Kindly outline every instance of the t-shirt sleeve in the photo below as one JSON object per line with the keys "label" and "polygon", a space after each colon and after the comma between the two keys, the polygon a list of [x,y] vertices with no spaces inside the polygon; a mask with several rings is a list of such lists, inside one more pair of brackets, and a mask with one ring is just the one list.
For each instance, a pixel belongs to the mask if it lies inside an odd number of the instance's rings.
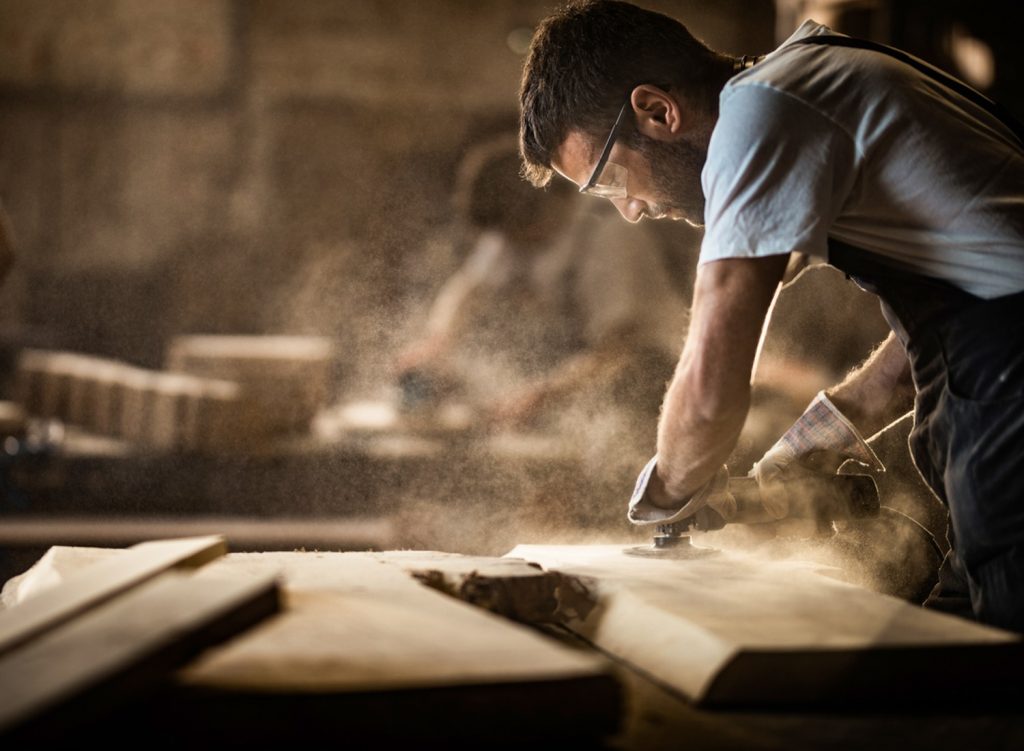
{"label": "t-shirt sleeve", "polygon": [[705,232],[698,263],[726,258],[770,256],[798,251],[822,257],[827,256],[827,234],[855,183],[856,151],[852,137],[832,120],[797,98],[762,84],[748,84],[729,89],[722,96],[718,123],[713,132],[702,180],[706,199]]}

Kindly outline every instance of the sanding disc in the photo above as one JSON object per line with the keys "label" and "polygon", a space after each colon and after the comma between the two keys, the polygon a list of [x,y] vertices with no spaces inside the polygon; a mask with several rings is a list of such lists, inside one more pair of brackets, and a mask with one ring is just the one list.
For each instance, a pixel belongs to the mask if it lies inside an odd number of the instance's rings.
{"label": "sanding disc", "polygon": [[637,546],[625,549],[625,554],[638,557],[681,560],[706,558],[717,555],[721,552],[716,549],[697,546],[693,545],[689,537],[680,537],[668,545],[659,545]]}

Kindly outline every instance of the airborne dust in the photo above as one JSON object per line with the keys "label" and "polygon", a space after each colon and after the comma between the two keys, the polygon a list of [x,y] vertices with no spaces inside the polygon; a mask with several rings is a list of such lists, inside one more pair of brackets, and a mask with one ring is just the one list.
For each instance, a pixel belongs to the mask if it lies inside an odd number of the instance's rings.
{"label": "airborne dust", "polygon": [[[459,161],[469,145],[515,126],[514,96],[522,49],[505,51],[508,19],[437,13],[432,4],[403,4],[401,13],[371,13],[352,4],[255,4],[235,18],[224,3],[192,4],[182,12],[156,5],[98,19],[86,10],[69,12],[52,38],[54,66],[17,68],[0,127],[1,196],[18,240],[18,261],[0,296],[0,309],[10,345],[87,352],[150,368],[162,367],[166,343],[177,334],[311,334],[332,338],[336,348],[332,398],[314,432],[249,455],[145,457],[136,463],[88,473],[69,490],[57,475],[38,478],[38,493],[16,510],[141,517],[163,515],[392,519],[396,546],[501,554],[517,543],[647,542],[648,534],[627,526],[623,512],[636,473],[653,450],[658,396],[629,389],[645,377],[661,389],[672,367],[653,359],[610,373],[514,426],[481,419],[490,398],[515,395],[553,368],[550,356],[503,361],[493,347],[470,345],[459,355],[463,385],[443,394],[446,402],[468,404],[468,412],[406,408],[394,361],[422,335],[432,300],[470,254],[474,240],[454,218],[451,203]],[[776,309],[750,418],[730,466],[741,475],[788,426],[818,389],[837,379],[881,338],[876,305],[837,276],[820,270],[787,290]],[[918,528],[895,516],[862,537],[789,527],[725,530],[699,542],[772,557],[807,556],[838,565],[859,581],[890,591],[924,545]],[[943,519],[915,484],[897,440],[882,500],[919,521],[941,540]],[[671,226],[654,228],[661,262],[683,268],[682,296],[699,239]],[[526,339],[527,315],[514,306],[477,332],[482,340]],[[375,428],[342,423],[346,405],[370,402],[385,416]],[[721,29],[734,28],[730,9],[711,6]],[[25,25],[55,23],[42,9],[38,19],[26,5]],[[447,60],[438,49],[459,49],[462,61]],[[349,56],[372,49],[372,64]],[[119,46],[141,34],[147,45]],[[771,48],[770,27],[759,46]]]}

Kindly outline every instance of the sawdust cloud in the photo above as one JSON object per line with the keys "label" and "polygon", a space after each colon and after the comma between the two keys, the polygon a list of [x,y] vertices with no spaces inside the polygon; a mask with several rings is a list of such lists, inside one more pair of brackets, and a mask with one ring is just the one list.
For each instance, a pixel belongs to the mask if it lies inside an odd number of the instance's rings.
{"label": "sawdust cloud", "polygon": [[885,498],[878,518],[836,523],[822,527],[810,520],[791,519],[765,525],[733,526],[695,538],[695,544],[716,547],[749,557],[767,561],[800,561],[819,564],[827,575],[870,590],[918,603],[923,601],[935,583],[942,552],[941,546],[928,530],[908,516],[893,509],[902,502],[900,498]]}
{"label": "sawdust cloud", "polygon": [[[472,455],[474,470],[456,478],[465,468],[441,460],[431,474],[418,469],[414,488],[404,487],[378,510],[392,515],[403,547],[436,549],[475,554],[502,554],[518,543],[581,544],[649,542],[649,530],[630,527],[623,515],[635,473],[654,449],[654,415],[646,432],[607,412],[601,403],[584,400],[556,420],[559,435],[585,437],[575,448],[585,454],[582,466],[547,455],[548,470],[540,471],[528,461],[500,460],[482,451]],[[345,361],[339,371],[339,399],[359,395],[394,401],[398,394],[389,369],[397,352],[420,334],[432,293],[458,265],[458,241],[451,226],[439,226],[418,235],[419,252],[409,252],[410,228],[390,225],[375,233],[374,246],[383,255],[403,254],[420,260],[405,268],[376,263],[364,244],[344,241],[325,242],[310,251],[299,272],[295,273],[276,313],[283,328],[295,333],[331,333],[339,338]],[[803,559],[838,569],[842,578],[873,590],[916,599],[930,587],[936,554],[919,527],[899,516],[885,511],[879,520],[838,530],[816,530],[795,520],[758,529],[733,527],[703,536],[706,544],[769,559]],[[752,412],[730,467],[741,475],[802,411],[800,399],[781,394],[771,384],[756,391]],[[813,271],[779,302],[768,347],[793,362],[807,361],[791,351],[808,319],[820,315],[814,306],[835,287],[836,277],[823,269]],[[847,333],[825,348],[843,354],[826,360],[827,373],[814,372],[816,389],[869,350],[876,329],[869,325],[854,347]],[[476,373],[492,394],[510,393],[523,385],[522,372],[514,373],[470,347],[466,360],[495,364]],[[859,292],[850,292],[838,316],[863,303]],[[538,375],[548,363],[527,362],[526,370]],[[327,496],[317,506],[326,514],[332,510]],[[479,432],[473,440],[492,441],[495,435]],[[819,330],[817,342],[829,338]]]}

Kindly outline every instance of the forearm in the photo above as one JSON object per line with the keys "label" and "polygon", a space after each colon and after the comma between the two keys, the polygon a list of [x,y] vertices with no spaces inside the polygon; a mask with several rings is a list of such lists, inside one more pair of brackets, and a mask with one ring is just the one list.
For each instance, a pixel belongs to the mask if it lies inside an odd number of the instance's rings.
{"label": "forearm", "polygon": [[750,388],[748,383],[723,386],[707,379],[690,354],[685,352],[666,394],[658,429],[659,473],[670,496],[677,498],[687,498],[710,479],[726,460],[736,444],[749,408]]}
{"label": "forearm", "polygon": [[631,330],[622,329],[605,337],[595,345],[568,357],[559,362],[537,386],[545,391],[548,396],[556,398],[574,393],[599,379],[610,377],[627,365],[631,350],[628,338],[633,335]]}
{"label": "forearm", "polygon": [[464,273],[458,272],[445,283],[432,304],[427,315],[426,328],[427,336],[432,339],[449,341],[458,337],[471,317],[470,312],[475,299],[479,294],[479,284]]}
{"label": "forearm", "polygon": [[766,314],[786,264],[786,256],[759,259],[734,259],[713,262],[699,267],[690,326],[683,352],[664,402],[658,432],[658,476],[668,496],[677,500],[686,498],[708,481],[723,464],[735,446],[749,407],[751,373]]}
{"label": "forearm", "polygon": [[854,424],[864,437],[869,437],[903,415],[912,408],[915,392],[908,359],[905,350],[894,334],[890,335],[861,366],[849,374],[843,382],[827,391],[827,395],[844,416]]}

